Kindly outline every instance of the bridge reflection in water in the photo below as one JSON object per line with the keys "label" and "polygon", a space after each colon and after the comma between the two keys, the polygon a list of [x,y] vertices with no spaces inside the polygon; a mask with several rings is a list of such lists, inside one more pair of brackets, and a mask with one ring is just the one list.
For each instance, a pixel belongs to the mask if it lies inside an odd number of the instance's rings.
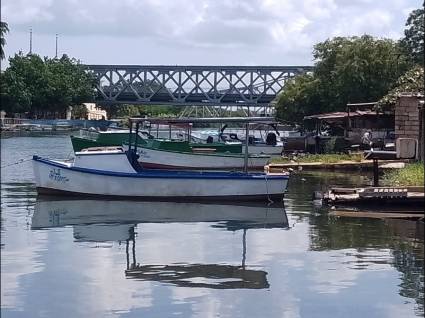
{"label": "bridge reflection in water", "polygon": [[[34,230],[72,225],[74,230],[74,238],[78,241],[98,242],[119,241],[126,241],[126,255],[127,263],[125,274],[127,278],[166,283],[184,287],[197,287],[217,289],[258,289],[269,288],[266,271],[253,269],[246,265],[246,238],[248,229],[273,228],[289,229],[288,220],[282,203],[275,205],[235,205],[159,202],[123,201],[83,200],[47,200],[43,198],[38,198],[30,227]],[[243,231],[242,240],[241,263],[237,265],[217,264],[153,264],[141,265],[136,258],[136,238],[135,227],[140,223],[177,223],[187,223],[210,222],[212,227],[224,229],[231,231]]]}

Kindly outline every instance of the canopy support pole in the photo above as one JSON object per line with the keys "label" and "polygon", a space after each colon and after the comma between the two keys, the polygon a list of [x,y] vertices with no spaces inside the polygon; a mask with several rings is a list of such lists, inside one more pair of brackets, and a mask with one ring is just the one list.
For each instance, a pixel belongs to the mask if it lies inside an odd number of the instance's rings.
{"label": "canopy support pole", "polygon": [[136,124],[135,136],[136,134],[135,140],[134,153],[137,154],[137,145],[138,137],[139,127],[140,123],[138,121]]}
{"label": "canopy support pole", "polygon": [[129,139],[128,143],[129,141],[128,153],[132,152],[131,151],[132,139],[132,129],[133,123],[130,119],[129,124]]}

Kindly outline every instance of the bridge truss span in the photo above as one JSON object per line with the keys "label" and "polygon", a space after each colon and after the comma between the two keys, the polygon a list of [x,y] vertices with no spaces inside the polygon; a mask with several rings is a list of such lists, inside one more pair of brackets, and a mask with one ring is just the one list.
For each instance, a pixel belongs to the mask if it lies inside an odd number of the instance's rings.
{"label": "bridge truss span", "polygon": [[313,71],[312,66],[167,66],[161,65],[157,66],[145,65],[86,65],[88,72],[93,73],[96,79],[97,103],[122,103],[149,104],[196,105],[206,104],[213,105],[268,105],[289,80],[299,74]]}

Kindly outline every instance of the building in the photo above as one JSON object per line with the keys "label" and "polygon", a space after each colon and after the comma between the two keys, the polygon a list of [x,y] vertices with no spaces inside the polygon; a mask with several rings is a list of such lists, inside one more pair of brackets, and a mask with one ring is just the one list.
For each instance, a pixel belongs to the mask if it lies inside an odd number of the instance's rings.
{"label": "building", "polygon": [[396,138],[412,138],[418,140],[419,152],[419,159],[424,160],[424,120],[423,115],[424,95],[420,94],[404,93],[399,96],[395,106],[395,134]]}
{"label": "building", "polygon": [[104,110],[100,108],[94,103],[84,103],[83,105],[86,107],[87,111],[87,118],[85,119],[92,120],[106,120],[107,118],[107,112]]}
{"label": "building", "polygon": [[365,103],[363,104],[350,104],[348,105],[362,106],[367,105],[370,109],[359,110],[359,109],[342,112],[323,113],[304,117],[304,121],[312,121],[316,135],[322,135],[343,136],[353,144],[359,144],[362,137],[367,131],[371,133],[371,136],[375,141],[380,140],[381,143],[394,132],[394,112],[378,112],[372,109],[374,103]]}

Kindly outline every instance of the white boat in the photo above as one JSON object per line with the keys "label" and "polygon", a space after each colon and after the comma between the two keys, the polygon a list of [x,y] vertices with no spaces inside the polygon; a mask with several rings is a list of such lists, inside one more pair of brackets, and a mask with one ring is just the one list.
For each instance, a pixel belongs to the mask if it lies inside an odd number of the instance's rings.
{"label": "white boat", "polygon": [[33,157],[34,172],[38,193],[79,195],[137,198],[164,200],[211,200],[215,199],[232,200],[261,200],[282,199],[289,177],[288,173],[265,173],[186,171],[155,170],[139,169],[135,159],[122,150],[107,150],[103,151],[79,152],[75,153],[75,159],[71,161],[44,159],[37,156]]}
{"label": "white boat", "polygon": [[[145,168],[162,169],[178,169],[221,170],[240,169],[244,168],[245,158],[243,154],[212,153],[208,153],[208,149],[204,148],[200,148],[199,150],[194,149],[193,153],[187,152],[173,151],[151,148],[143,146],[139,146],[137,149],[137,153],[139,156],[138,162]],[[262,169],[267,164],[271,157],[267,155],[254,155],[248,155],[248,169]]]}

